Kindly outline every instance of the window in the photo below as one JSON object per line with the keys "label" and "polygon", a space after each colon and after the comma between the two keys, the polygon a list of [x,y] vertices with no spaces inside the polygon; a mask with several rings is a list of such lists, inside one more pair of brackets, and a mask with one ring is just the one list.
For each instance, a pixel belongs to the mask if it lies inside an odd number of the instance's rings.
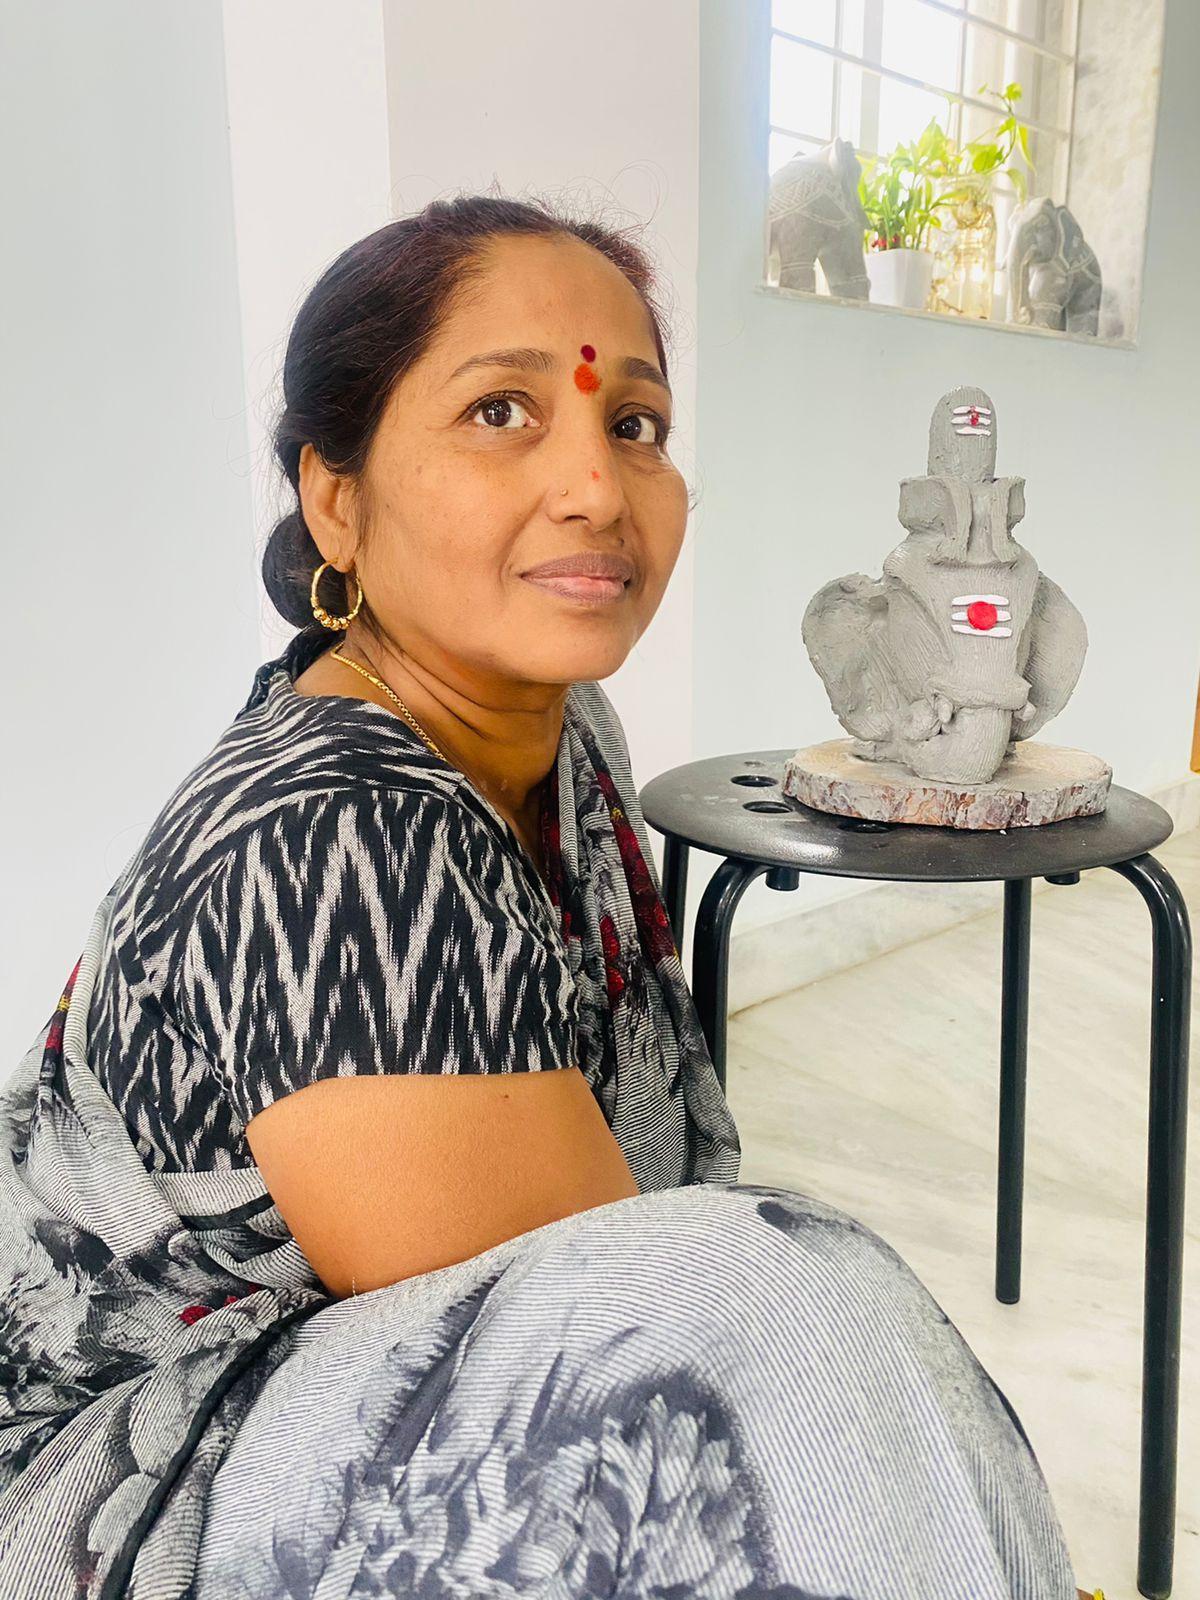
{"label": "window", "polygon": [[[837,137],[850,141],[862,158],[885,156],[899,143],[913,142],[934,118],[959,145],[988,133],[1005,114],[997,93],[1013,82],[1021,85],[1020,115],[1028,138],[1030,169],[1021,164],[1030,197],[1047,196],[1072,208],[1090,241],[1089,219],[1081,216],[1071,168],[1080,137],[1076,84],[1082,15],[1093,0],[771,0],[769,173],[773,174],[794,156],[814,153]],[[1009,219],[1019,196],[1003,172],[996,177],[990,196],[997,225],[995,318],[1005,318],[1004,258]],[[1088,59],[1085,70],[1118,79],[1123,63]],[[1119,325],[1098,331],[1124,335],[1132,331],[1126,284]],[[1099,22],[1093,24],[1093,56],[1103,53]],[[1115,0],[1097,0],[1093,8],[1099,20]],[[1098,192],[1091,209],[1098,212],[1103,198]]]}
{"label": "window", "polygon": [[[1068,190],[1079,0],[822,0],[772,0],[770,171],[798,152],[816,150],[837,136],[850,140],[862,156],[878,155],[915,138],[933,117],[960,143],[979,136],[998,121],[998,104],[977,93],[983,84],[995,92],[1014,80],[1023,86],[1022,117],[1028,129],[1033,170],[1030,192],[1064,196]],[[1011,194],[1011,185],[1001,178],[996,191]]]}
{"label": "window", "polygon": [[[839,133],[872,154],[918,132],[930,116],[944,113],[946,93],[954,97],[956,113],[979,104],[974,91],[984,81],[995,87],[1016,79],[1025,85],[1031,121],[1060,150],[1068,145],[1079,0],[914,0],[772,0],[772,117],[780,160],[793,153],[796,143],[824,143]],[[799,113],[810,119],[807,131],[790,125]],[[949,130],[971,137],[972,127],[958,123]]]}

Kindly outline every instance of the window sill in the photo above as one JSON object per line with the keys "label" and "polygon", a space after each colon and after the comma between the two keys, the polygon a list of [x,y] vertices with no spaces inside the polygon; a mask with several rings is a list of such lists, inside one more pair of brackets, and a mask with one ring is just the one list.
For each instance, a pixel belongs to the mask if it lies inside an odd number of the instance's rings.
{"label": "window sill", "polygon": [[994,320],[953,316],[942,312],[905,308],[875,302],[843,298],[827,294],[784,288],[764,280],[754,286],[756,291],[773,297],[815,303],[832,307],[845,307],[877,314],[887,314],[932,321],[945,325],[983,329],[1021,336],[1122,350],[1135,350],[1138,344],[1134,340],[1105,338]]}

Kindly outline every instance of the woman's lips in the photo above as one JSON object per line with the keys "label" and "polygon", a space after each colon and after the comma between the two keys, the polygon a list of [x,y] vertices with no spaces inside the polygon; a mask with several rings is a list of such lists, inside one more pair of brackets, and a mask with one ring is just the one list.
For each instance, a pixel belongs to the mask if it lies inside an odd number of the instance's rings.
{"label": "woman's lips", "polygon": [[628,585],[619,578],[576,575],[540,576],[525,574],[526,580],[540,587],[577,602],[592,603],[608,603],[621,599]]}

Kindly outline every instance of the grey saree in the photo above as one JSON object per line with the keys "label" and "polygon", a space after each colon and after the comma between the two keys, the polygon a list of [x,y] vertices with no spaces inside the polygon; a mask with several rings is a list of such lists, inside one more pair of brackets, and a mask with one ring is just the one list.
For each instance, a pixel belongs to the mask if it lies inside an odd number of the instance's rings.
{"label": "grey saree", "polygon": [[[185,1169],[142,1142],[97,1070],[101,989],[123,891],[149,858],[144,848],[102,900],[58,1006],[0,1092],[0,1595],[13,1600],[364,1600],[367,1596],[790,1600],[1075,1600],[1069,1557],[1034,1453],[1011,1407],[917,1278],[876,1234],[812,1197],[738,1182],[738,1137],[709,1059],[663,907],[619,725],[598,685],[574,685],[543,823],[554,869],[548,898],[496,818],[460,790],[435,801],[473,804],[472,831],[491,826],[513,876],[488,882],[561,977],[559,1020],[639,1183],[639,1195],[546,1225],[451,1266],[343,1300],[330,1295],[302,1254],[253,1163],[216,1160]],[[184,1018],[238,1111],[236,1013],[245,996],[205,969]],[[284,682],[321,643],[307,631],[280,661],[265,664],[220,756],[245,776],[246,731],[274,712],[308,716]],[[206,903],[243,923],[244,832],[212,857],[173,812],[175,853],[193,851],[222,889]],[[471,1039],[506,991],[420,990],[433,1015]],[[186,973],[220,954],[188,921]],[[374,844],[338,831],[360,882]],[[256,1104],[294,1087],[261,1069]],[[485,877],[447,868],[445,895]],[[540,1070],[563,1062],[522,1057],[505,1070]],[[400,1070],[445,1070],[415,1057]]]}

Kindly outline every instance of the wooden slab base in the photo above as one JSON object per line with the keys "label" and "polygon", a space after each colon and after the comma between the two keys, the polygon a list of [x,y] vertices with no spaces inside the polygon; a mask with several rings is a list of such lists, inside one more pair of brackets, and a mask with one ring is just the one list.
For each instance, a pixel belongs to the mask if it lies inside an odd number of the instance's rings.
{"label": "wooden slab base", "polygon": [[1029,740],[1017,742],[988,783],[967,784],[916,777],[897,762],[868,760],[853,753],[853,739],[834,739],[799,750],[784,766],[782,792],[817,810],[870,820],[985,830],[1038,826],[1076,816],[1104,812],[1113,769],[1103,760],[1084,751]]}

